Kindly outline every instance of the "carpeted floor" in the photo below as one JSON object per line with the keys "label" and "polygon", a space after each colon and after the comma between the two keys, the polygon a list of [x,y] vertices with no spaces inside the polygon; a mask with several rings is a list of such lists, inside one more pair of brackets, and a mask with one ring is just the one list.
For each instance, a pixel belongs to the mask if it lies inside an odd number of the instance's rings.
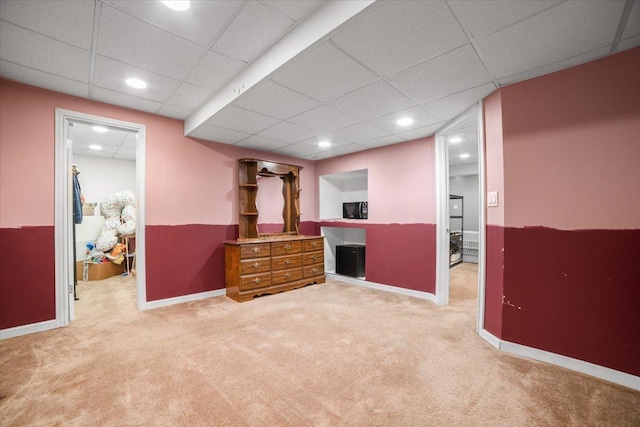
{"label": "carpeted floor", "polygon": [[452,269],[451,304],[443,309],[427,301],[333,281],[240,304],[222,297],[140,312],[135,309],[135,284],[132,277],[80,284],[75,320],[69,327],[1,341],[0,346],[0,426],[509,426],[640,426],[640,392],[539,362],[523,359],[497,351],[476,334],[476,265],[463,264]]}

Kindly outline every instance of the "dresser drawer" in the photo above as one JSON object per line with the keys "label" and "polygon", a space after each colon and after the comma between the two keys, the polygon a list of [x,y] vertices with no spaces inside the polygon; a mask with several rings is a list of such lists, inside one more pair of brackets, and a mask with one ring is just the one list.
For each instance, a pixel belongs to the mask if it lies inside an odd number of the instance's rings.
{"label": "dresser drawer", "polygon": [[291,269],[296,267],[300,267],[302,264],[302,258],[300,254],[295,255],[287,255],[279,257],[273,257],[271,265],[273,271],[275,271],[287,269]]}
{"label": "dresser drawer", "polygon": [[249,244],[240,246],[241,255],[241,259],[246,259],[262,257],[269,257],[271,254],[271,247],[270,243],[258,243],[256,244]]}
{"label": "dresser drawer", "polygon": [[304,252],[307,252],[323,250],[324,246],[324,239],[322,238],[318,238],[316,239],[312,239],[304,240]]}
{"label": "dresser drawer", "polygon": [[318,251],[316,252],[307,252],[302,255],[303,265],[309,265],[313,264],[324,263],[324,252],[322,251]]}
{"label": "dresser drawer", "polygon": [[315,265],[303,266],[303,278],[309,278],[324,275],[324,265],[322,264],[319,264]]}
{"label": "dresser drawer", "polygon": [[271,273],[263,273],[261,274],[251,275],[245,276],[241,276],[241,280],[240,291],[242,291],[259,288],[267,287],[271,285]]}
{"label": "dresser drawer", "polygon": [[255,259],[241,260],[240,263],[240,274],[245,275],[261,273],[270,271],[271,267],[270,259],[260,258],[253,258]]}
{"label": "dresser drawer", "polygon": [[301,252],[302,246],[300,241],[287,241],[283,242],[271,243],[271,256],[278,256],[292,254],[297,254]]}
{"label": "dresser drawer", "polygon": [[285,270],[277,271],[272,272],[272,284],[276,285],[302,279],[302,268],[296,268],[294,269]]}

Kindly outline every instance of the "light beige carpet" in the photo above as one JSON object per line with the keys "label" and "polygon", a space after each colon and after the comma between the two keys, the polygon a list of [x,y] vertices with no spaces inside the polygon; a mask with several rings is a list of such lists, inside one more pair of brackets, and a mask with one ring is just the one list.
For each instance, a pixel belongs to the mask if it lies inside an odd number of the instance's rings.
{"label": "light beige carpet", "polygon": [[76,320],[67,328],[0,341],[0,425],[4,426],[524,426],[640,426],[640,393],[575,372],[499,352],[475,334],[476,265],[462,264],[452,270],[451,306],[440,308],[426,301],[333,281],[240,304],[222,297],[140,312],[135,309],[135,285],[132,277],[80,284]]}

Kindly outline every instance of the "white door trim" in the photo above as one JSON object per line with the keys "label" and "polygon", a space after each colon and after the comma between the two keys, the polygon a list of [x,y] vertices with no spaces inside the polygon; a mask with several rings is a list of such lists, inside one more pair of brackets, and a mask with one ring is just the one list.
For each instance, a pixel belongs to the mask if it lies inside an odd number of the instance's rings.
{"label": "white door trim", "polygon": [[477,327],[476,332],[479,333],[484,329],[486,289],[486,205],[485,201],[486,193],[486,168],[485,157],[483,101],[481,100],[478,105],[478,151],[479,173],[479,243],[478,266],[478,290],[477,313]]}
{"label": "white door trim", "polygon": [[68,139],[68,129],[70,123],[79,122],[87,122],[104,126],[121,128],[137,132],[136,181],[137,212],[136,221],[136,269],[137,305],[139,309],[146,309],[145,219],[145,169],[146,125],[128,122],[62,109],[55,109],[55,187],[54,191],[55,205],[55,283],[56,327],[67,326],[72,318],[73,308],[71,299],[73,292],[73,249],[72,200],[71,194],[72,182],[71,166],[72,150],[72,143]]}

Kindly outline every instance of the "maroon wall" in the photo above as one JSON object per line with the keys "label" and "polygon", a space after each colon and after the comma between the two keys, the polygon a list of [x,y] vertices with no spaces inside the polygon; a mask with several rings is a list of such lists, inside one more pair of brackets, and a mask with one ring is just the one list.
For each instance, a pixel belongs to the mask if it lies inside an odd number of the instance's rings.
{"label": "maroon wall", "polygon": [[504,227],[493,225],[487,225],[486,232],[486,276],[485,299],[485,314],[484,325],[485,329],[498,338],[502,338],[502,313],[504,269]]}

